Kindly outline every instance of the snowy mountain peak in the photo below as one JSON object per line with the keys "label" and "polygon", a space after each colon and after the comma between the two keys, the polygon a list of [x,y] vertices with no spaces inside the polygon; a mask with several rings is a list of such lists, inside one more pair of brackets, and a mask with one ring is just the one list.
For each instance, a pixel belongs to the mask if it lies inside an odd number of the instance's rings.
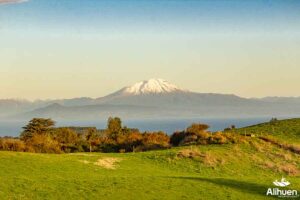
{"label": "snowy mountain peak", "polygon": [[184,91],[175,85],[168,82],[162,79],[150,79],[150,80],[138,82],[131,86],[124,88],[122,91],[123,94],[131,95],[150,94],[158,94],[175,92]]}

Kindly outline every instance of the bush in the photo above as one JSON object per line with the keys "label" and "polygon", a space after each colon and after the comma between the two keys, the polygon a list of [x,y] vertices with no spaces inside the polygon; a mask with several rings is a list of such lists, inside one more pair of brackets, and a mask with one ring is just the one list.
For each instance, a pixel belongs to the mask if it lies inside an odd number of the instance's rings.
{"label": "bush", "polygon": [[186,132],[197,134],[202,132],[206,132],[206,131],[209,127],[210,126],[206,124],[202,124],[198,123],[199,124],[194,123],[186,129]]}
{"label": "bush", "polygon": [[120,148],[119,147],[119,146],[115,140],[109,137],[102,137],[100,140],[99,144],[96,147],[95,151],[102,152],[118,152]]}
{"label": "bush", "polygon": [[170,146],[170,139],[168,135],[163,132],[147,132],[142,134],[141,133],[142,139],[140,145],[139,145],[132,149],[133,152],[138,152],[152,150],[162,149],[169,148]]}
{"label": "bush", "polygon": [[59,142],[60,144],[65,145],[74,145],[78,142],[79,138],[77,133],[74,131],[68,128],[56,128],[52,133],[53,139]]}
{"label": "bush", "polygon": [[[121,119],[116,117],[117,118],[109,118],[106,130],[97,130],[96,128],[82,127],[74,127],[83,131],[79,132],[73,128],[54,128],[55,122],[50,119],[36,118],[32,119],[24,128],[24,130],[21,134],[21,140],[16,139],[12,140],[0,140],[0,150],[25,151],[41,153],[59,153],[66,152],[66,153],[95,151],[98,152],[129,152],[153,150],[169,148],[171,146],[198,144],[204,145],[211,144],[223,144],[231,142],[234,143],[241,140],[229,132],[225,134],[220,132],[213,134],[206,130],[210,127],[207,124],[195,123],[188,127],[183,131],[173,133],[171,137],[163,132],[150,132],[140,133],[138,129],[134,129],[123,127]],[[300,149],[293,147],[288,147],[297,153]],[[231,129],[235,128],[233,125]]]}
{"label": "bush", "polygon": [[0,150],[7,151],[15,151],[24,152],[26,148],[24,142],[18,139],[8,138],[4,138],[6,139],[0,139]]}
{"label": "bush", "polygon": [[62,153],[58,141],[54,140],[48,135],[43,135],[35,134],[30,139],[26,141],[26,145],[33,151],[37,153]]}
{"label": "bush", "polygon": [[220,132],[218,132],[214,134],[210,137],[210,143],[215,144],[223,144],[227,143],[227,138]]}
{"label": "bush", "polygon": [[150,150],[157,149],[168,148],[169,146],[170,139],[168,135],[163,132],[155,132],[151,133],[144,133],[143,135],[142,144],[145,148]]}
{"label": "bush", "polygon": [[195,123],[190,126],[184,131],[180,132],[177,132],[173,133],[170,139],[171,144],[174,146],[188,145],[195,144],[206,144],[209,142],[207,141],[210,135],[208,131],[206,130],[210,127],[208,125],[204,124],[195,124]]}
{"label": "bush", "polygon": [[185,138],[180,142],[180,145],[189,145],[196,144],[198,140],[198,136],[196,135],[190,134],[186,134]]}
{"label": "bush", "polygon": [[119,135],[117,139],[117,143],[120,149],[124,149],[127,152],[132,152],[136,147],[141,145],[142,144],[143,136],[140,132],[137,131],[131,132],[130,131],[122,135]]}
{"label": "bush", "polygon": [[170,140],[170,144],[174,146],[178,146],[185,137],[185,132],[183,131],[179,132],[176,132],[171,135]]}

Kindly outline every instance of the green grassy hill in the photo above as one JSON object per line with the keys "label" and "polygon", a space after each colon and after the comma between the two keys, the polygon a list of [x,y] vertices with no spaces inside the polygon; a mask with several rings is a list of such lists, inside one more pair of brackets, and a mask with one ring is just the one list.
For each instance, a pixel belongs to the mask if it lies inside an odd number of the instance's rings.
{"label": "green grassy hill", "polygon": [[[101,153],[53,154],[42,154],[7,152],[0,152],[0,199],[99,199],[213,199],[275,199],[266,196],[266,192],[269,187],[274,187],[272,182],[285,177],[292,183],[288,188],[300,191],[300,155],[255,137],[241,137],[237,144],[189,146],[174,148],[167,150],[120,154],[116,153],[105,154]],[[266,123],[234,130],[241,134],[270,135],[283,142],[300,144],[300,119],[281,120],[274,123]]]}
{"label": "green grassy hill", "polygon": [[300,155],[291,153],[255,138],[245,140],[242,144],[228,145],[219,145],[184,147],[167,150],[138,153],[119,154],[85,153],[56,155],[7,152],[0,152],[0,199],[132,199],[273,199],[265,196],[268,187],[272,187],[272,182],[284,176],[292,183],[291,188],[300,191],[299,169],[300,165]]}
{"label": "green grassy hill", "polygon": [[297,118],[293,119],[279,120],[275,122],[269,122],[251,126],[239,129],[237,129],[238,132],[242,134],[253,134],[257,135],[270,136],[275,138],[283,142],[287,142],[291,144],[300,144],[300,118]]}

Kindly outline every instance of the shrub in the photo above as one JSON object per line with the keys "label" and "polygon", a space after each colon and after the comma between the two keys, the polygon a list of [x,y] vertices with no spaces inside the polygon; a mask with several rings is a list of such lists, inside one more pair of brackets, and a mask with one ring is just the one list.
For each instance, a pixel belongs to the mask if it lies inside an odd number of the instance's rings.
{"label": "shrub", "polygon": [[184,131],[180,132],[174,132],[170,139],[172,145],[175,146],[185,145],[198,144],[208,144],[208,140],[210,135],[208,131],[206,130],[210,127],[208,125],[204,124],[195,124],[195,123],[190,126]]}
{"label": "shrub", "polygon": [[53,139],[59,142],[60,144],[65,145],[72,145],[76,144],[77,141],[78,143],[79,138],[77,133],[75,131],[68,128],[56,128],[52,133]]}
{"label": "shrub", "polygon": [[102,152],[118,152],[119,150],[120,149],[118,143],[117,145],[117,141],[108,136],[103,136],[105,137],[101,137],[99,141],[99,144],[95,147],[95,151]]}
{"label": "shrub", "polygon": [[197,135],[190,134],[186,134],[185,138],[182,140],[180,144],[183,145],[189,145],[196,144],[198,140],[198,139]]}
{"label": "shrub", "polygon": [[151,133],[144,133],[143,136],[142,141],[142,145],[144,150],[152,150],[157,149],[168,148],[169,146],[170,139],[168,135],[163,132],[153,132]]}
{"label": "shrub", "polygon": [[214,134],[210,137],[210,143],[215,144],[223,144],[227,143],[227,138],[220,132],[218,132]]}
{"label": "shrub", "polygon": [[22,152],[26,150],[24,142],[18,139],[8,138],[4,138],[6,139],[0,139],[0,150],[9,151],[18,151]]}
{"label": "shrub", "polygon": [[62,153],[59,143],[55,140],[54,140],[48,135],[44,135],[34,134],[31,139],[26,141],[26,145],[29,146],[30,149],[37,153]]}
{"label": "shrub", "polygon": [[170,140],[170,144],[174,146],[178,146],[185,137],[186,136],[184,131],[180,131],[182,132],[176,132],[171,135]]}
{"label": "shrub", "polygon": [[203,132],[205,132],[209,127],[209,125],[205,124],[199,124],[201,123],[196,124],[198,123],[194,123],[186,129],[186,132],[197,134]]}
{"label": "shrub", "polygon": [[[123,140],[118,139],[118,143],[119,147],[124,149],[128,152],[132,152],[136,147],[142,144],[143,135],[139,132],[137,131],[133,131],[135,132],[130,132],[121,136],[122,139]],[[122,144],[121,142],[122,141]]]}

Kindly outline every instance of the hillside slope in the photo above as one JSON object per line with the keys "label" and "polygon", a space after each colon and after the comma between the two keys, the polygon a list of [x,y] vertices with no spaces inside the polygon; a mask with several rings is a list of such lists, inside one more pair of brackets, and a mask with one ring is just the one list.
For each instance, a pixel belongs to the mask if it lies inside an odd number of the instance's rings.
{"label": "hillside slope", "polygon": [[278,121],[264,123],[237,129],[238,132],[242,134],[252,134],[266,136],[270,136],[283,142],[286,142],[296,144],[300,144],[300,118],[293,118],[295,119],[276,120]]}
{"label": "hillside slope", "polygon": [[268,188],[272,186],[272,182],[284,176],[292,183],[290,188],[300,190],[299,170],[300,166],[300,156],[276,147],[255,138],[250,139],[241,144],[229,145],[218,145],[176,148],[168,150],[140,153],[118,154],[110,154],[94,153],[53,155],[6,152],[0,152],[0,179],[5,181],[0,181],[0,199],[63,199],[100,199],[231,199],[274,199],[265,195]]}

